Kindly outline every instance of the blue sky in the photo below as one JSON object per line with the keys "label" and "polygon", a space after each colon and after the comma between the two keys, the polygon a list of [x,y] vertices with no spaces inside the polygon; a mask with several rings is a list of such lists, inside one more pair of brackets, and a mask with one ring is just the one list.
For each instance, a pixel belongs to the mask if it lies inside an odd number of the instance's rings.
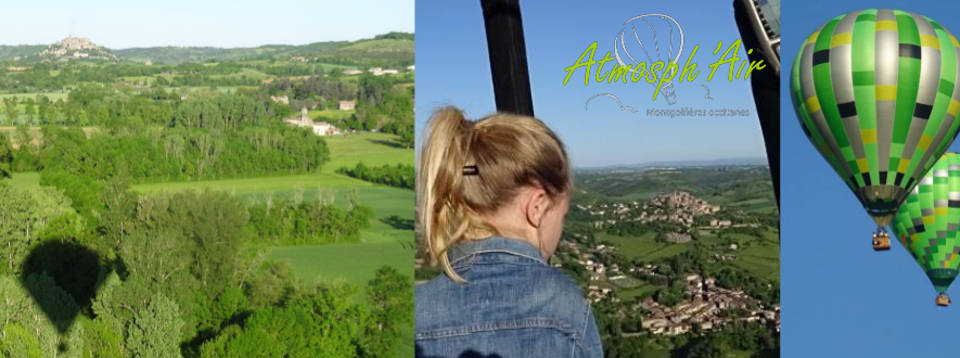
{"label": "blue sky", "polygon": [[[958,304],[939,310],[934,304],[935,291],[922,271],[900,244],[893,240],[891,251],[874,253],[869,242],[869,234],[876,227],[854,197],[802,133],[788,94],[789,75],[781,76],[781,127],[782,163],[781,252],[782,352],[784,357],[814,357],[827,356],[882,357],[956,356],[957,323],[960,319]],[[960,20],[955,15],[958,8],[941,1],[872,1],[784,1],[782,11],[784,69],[789,69],[803,40],[822,23],[837,15],[864,8],[894,8],[916,12],[930,17],[956,33],[960,30]],[[960,298],[954,286],[948,293]],[[960,150],[956,142],[950,151]]]}
{"label": "blue sky", "polygon": [[[592,2],[558,1],[521,1],[528,60],[536,116],[549,124],[565,141],[575,166],[584,167],[666,161],[701,160],[736,158],[765,158],[763,142],[748,82],[719,80],[719,75],[707,83],[708,66],[718,58],[711,53],[721,39],[726,46],[739,38],[730,2],[649,2],[623,1]],[[419,0],[416,5],[417,28],[417,129],[420,134],[431,112],[439,106],[452,105],[463,108],[472,119],[495,112],[495,107],[480,1]],[[564,87],[565,68],[572,65],[592,41],[599,42],[594,60],[600,60],[605,53],[614,49],[614,39],[628,18],[646,13],[662,13],[674,17],[683,28],[685,37],[683,62],[694,44],[701,46],[694,59],[701,73],[693,83],[676,84],[677,104],[670,106],[662,98],[652,101],[653,87],[645,82],[610,84],[593,82],[584,86],[584,70],[578,70]],[[646,108],[677,109],[684,106],[695,108],[732,108],[749,110],[750,116],[721,119],[713,118],[646,118]],[[594,94],[612,92],[626,104],[641,112],[619,111],[614,102],[607,98],[598,98],[590,102],[588,112],[585,108],[585,101]],[[713,100],[704,99],[706,91],[701,85],[708,86]],[[656,28],[668,34],[668,28],[655,23]],[[614,62],[607,62],[603,71],[608,72]],[[594,65],[591,76],[597,71]]]}
{"label": "blue sky", "polygon": [[50,1],[5,1],[2,7],[3,19],[0,23],[0,45],[35,44],[49,44],[70,35],[89,38],[97,44],[114,49],[170,45],[181,46],[250,47],[266,44],[303,44],[320,41],[355,40],[391,31],[414,32],[414,0],[351,0],[347,1],[259,0],[176,0],[154,1],[105,0],[92,1],[54,0]]}

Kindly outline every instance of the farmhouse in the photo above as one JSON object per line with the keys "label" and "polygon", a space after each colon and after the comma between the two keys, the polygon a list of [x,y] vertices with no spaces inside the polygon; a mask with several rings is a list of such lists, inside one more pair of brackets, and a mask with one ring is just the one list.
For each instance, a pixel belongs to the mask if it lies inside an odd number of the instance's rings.
{"label": "farmhouse", "polygon": [[394,69],[384,69],[380,67],[373,67],[367,70],[375,76],[381,76],[387,74],[398,74],[399,72],[398,70]]}
{"label": "farmhouse", "polygon": [[348,101],[343,100],[339,101],[339,110],[351,110],[355,109],[355,101],[352,100]]}
{"label": "farmhouse", "polygon": [[343,72],[346,75],[355,75],[362,74],[363,72],[363,71],[356,69],[350,69]]}
{"label": "farmhouse", "polygon": [[315,122],[308,116],[306,106],[301,111],[301,115],[298,119],[297,117],[283,119],[283,122],[295,127],[303,127],[310,128],[314,134],[321,136],[328,136],[341,134],[340,130],[331,124],[324,122]]}

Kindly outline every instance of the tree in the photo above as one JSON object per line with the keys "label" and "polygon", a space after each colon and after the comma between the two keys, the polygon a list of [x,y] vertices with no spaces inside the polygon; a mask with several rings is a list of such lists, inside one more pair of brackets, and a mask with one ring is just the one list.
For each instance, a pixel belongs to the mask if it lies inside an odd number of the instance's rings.
{"label": "tree", "polygon": [[36,107],[33,98],[29,98],[25,101],[24,106],[24,113],[28,122],[32,122],[36,113]]}
{"label": "tree", "polygon": [[17,103],[15,98],[8,97],[3,99],[5,107],[6,116],[8,124],[15,125],[17,124],[17,111],[16,107]]}
{"label": "tree", "polygon": [[29,248],[40,239],[40,235],[48,222],[61,215],[67,214],[70,206],[70,200],[63,196],[56,188],[42,187],[24,189],[0,183],[0,214],[0,263],[0,273],[7,273],[20,274],[22,260],[27,256]]}
{"label": "tree", "polygon": [[13,154],[13,150],[9,136],[3,133],[0,133],[0,178],[8,178],[12,176],[12,164],[14,159]]}
{"label": "tree", "polygon": [[161,294],[153,296],[146,308],[140,310],[127,330],[127,344],[134,357],[155,357],[159,358],[174,357],[181,357],[179,333],[183,325],[176,303]]}
{"label": "tree", "polygon": [[[0,356],[9,357],[52,357],[56,356],[77,357],[84,357],[82,337],[84,333],[82,325],[73,324],[71,313],[76,307],[68,294],[58,288],[49,277],[38,275],[31,275],[20,282],[11,276],[0,274],[0,329]],[[49,308],[41,308],[41,302],[49,303]]]}
{"label": "tree", "polygon": [[366,329],[364,339],[361,345],[362,356],[383,357],[402,339],[401,330],[403,326],[412,322],[414,305],[413,298],[413,285],[411,279],[399,273],[394,267],[384,266],[377,270],[375,277],[368,284],[368,304],[370,308],[370,320]]}

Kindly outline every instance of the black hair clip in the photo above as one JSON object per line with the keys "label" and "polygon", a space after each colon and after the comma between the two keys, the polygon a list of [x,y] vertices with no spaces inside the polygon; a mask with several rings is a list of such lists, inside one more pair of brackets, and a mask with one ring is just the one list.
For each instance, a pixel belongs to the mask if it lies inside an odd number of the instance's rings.
{"label": "black hair clip", "polygon": [[478,175],[479,173],[478,167],[475,165],[467,165],[462,168],[462,175]]}

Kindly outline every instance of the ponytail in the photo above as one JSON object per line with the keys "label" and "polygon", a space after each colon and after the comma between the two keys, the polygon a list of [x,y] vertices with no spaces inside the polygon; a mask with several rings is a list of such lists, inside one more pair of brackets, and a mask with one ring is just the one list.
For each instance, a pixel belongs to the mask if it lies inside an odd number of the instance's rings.
{"label": "ponytail", "polygon": [[428,122],[417,169],[417,227],[424,235],[423,240],[431,263],[440,265],[446,274],[456,282],[465,282],[453,269],[446,254],[448,249],[460,241],[498,235],[497,230],[483,219],[483,215],[491,213],[512,200],[523,186],[539,185],[553,198],[568,189],[570,177],[568,159],[562,144],[554,133],[539,120],[529,117],[499,114],[473,122],[466,119],[460,110],[447,106],[436,111]]}

